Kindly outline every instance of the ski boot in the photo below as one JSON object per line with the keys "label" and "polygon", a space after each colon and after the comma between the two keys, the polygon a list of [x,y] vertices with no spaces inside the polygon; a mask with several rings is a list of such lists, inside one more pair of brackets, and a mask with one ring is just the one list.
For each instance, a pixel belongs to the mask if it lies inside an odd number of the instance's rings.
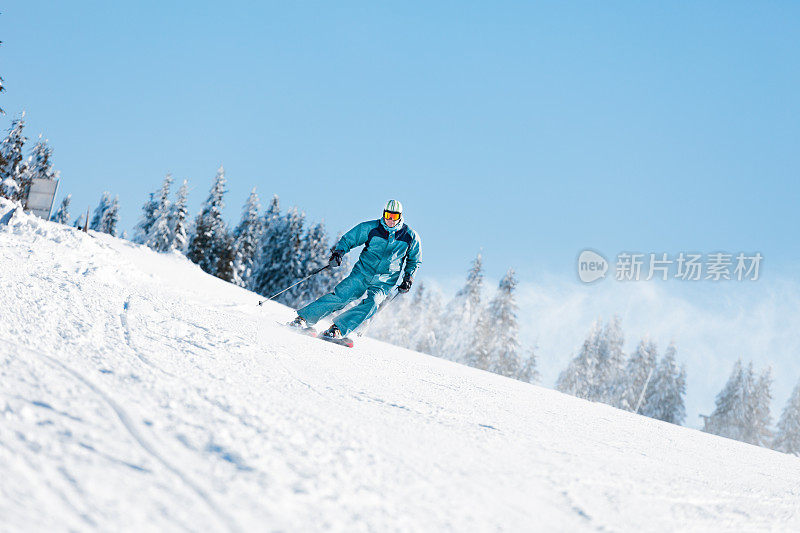
{"label": "ski boot", "polygon": [[329,328],[320,334],[319,338],[333,343],[352,348],[354,344],[352,340],[346,337],[343,337],[337,325],[333,323]]}
{"label": "ski boot", "polygon": [[294,320],[286,324],[286,326],[299,331],[310,336],[315,337],[318,335],[315,329],[307,324],[307,322],[303,318],[298,315]]}

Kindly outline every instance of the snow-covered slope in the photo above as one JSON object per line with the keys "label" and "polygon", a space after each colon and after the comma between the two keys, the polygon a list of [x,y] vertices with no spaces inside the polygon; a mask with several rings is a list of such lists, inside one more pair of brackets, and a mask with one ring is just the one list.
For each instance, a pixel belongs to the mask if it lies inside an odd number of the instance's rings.
{"label": "snow-covered slope", "polygon": [[180,255],[163,255],[101,234],[88,235],[9,210],[10,204],[0,203],[0,446],[0,530],[322,530],[629,530],[800,530],[800,459],[637,416],[364,338],[353,350],[294,334],[275,325],[292,317],[292,311],[277,304],[257,307],[258,296],[206,275]]}

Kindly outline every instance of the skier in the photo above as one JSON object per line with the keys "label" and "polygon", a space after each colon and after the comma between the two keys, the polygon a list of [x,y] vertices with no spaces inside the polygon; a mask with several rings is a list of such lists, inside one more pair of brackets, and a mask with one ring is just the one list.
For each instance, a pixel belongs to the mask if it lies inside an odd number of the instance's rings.
{"label": "skier", "polygon": [[341,340],[373,315],[381,302],[396,284],[402,271],[403,276],[397,290],[403,294],[410,290],[414,274],[420,263],[421,244],[418,235],[402,221],[402,204],[396,200],[389,200],[380,219],[362,222],[343,235],[333,248],[329,261],[329,267],[340,267],[344,255],[353,248],[364,245],[359,258],[350,275],[337,284],[331,293],[325,295],[297,311],[297,317],[288,325],[299,328],[310,328],[322,318],[343,308],[366,293],[366,297],[354,307],[338,316],[334,322],[322,335],[326,340]]}

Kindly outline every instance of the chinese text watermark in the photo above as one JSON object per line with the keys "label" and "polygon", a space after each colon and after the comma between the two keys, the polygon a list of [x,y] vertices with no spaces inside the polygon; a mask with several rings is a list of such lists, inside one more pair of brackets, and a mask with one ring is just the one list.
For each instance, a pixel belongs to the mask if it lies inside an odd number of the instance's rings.
{"label": "chinese text watermark", "polygon": [[[685,281],[755,281],[759,279],[763,256],[758,252],[749,254],[742,252],[736,253],[716,252],[707,254],[688,252],[680,252],[676,254],[623,252],[617,255],[613,270],[616,281],[642,281],[675,279]],[[609,269],[609,262],[600,254],[592,250],[585,250],[578,256],[578,275],[582,282],[589,283],[606,277],[606,273]]]}

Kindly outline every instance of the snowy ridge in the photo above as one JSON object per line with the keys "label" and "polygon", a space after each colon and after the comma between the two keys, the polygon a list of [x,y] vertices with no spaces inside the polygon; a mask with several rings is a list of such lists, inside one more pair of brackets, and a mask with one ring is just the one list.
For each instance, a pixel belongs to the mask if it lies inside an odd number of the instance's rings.
{"label": "snowy ridge", "polygon": [[12,204],[0,200],[0,474],[0,530],[180,530],[215,531],[276,530],[626,530],[630,531],[800,529],[800,459],[639,416],[368,339],[351,350],[295,334],[274,325],[293,316],[291,310],[276,304],[256,306],[259,296],[207,275],[179,254],[162,254],[100,233],[87,234],[12,211]]}

